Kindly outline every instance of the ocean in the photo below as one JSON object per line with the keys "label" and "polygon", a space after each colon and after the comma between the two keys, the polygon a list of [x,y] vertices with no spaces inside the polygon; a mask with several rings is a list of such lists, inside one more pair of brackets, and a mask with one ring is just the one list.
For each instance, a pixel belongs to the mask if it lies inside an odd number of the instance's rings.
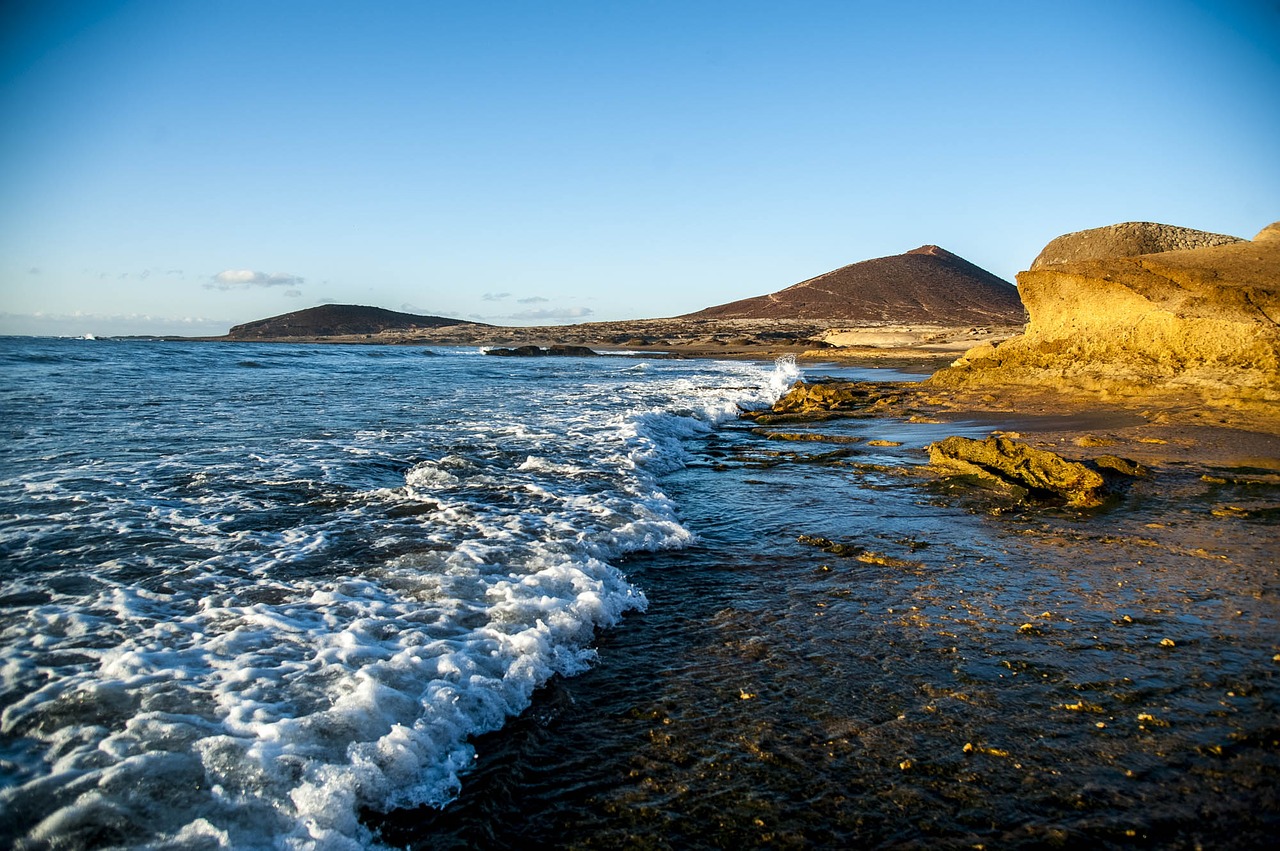
{"label": "ocean", "polygon": [[601,358],[499,359],[470,350],[7,338],[0,341],[4,431],[0,555],[3,559],[3,787],[6,837],[92,845],[362,846],[372,841],[359,812],[449,802],[476,758],[469,737],[502,727],[553,675],[573,676],[591,665],[595,635],[647,603],[615,562],[630,552],[686,547],[694,539],[660,481],[686,461],[685,439],[712,431],[741,405],[768,403],[797,375],[794,366]]}
{"label": "ocean", "polygon": [[[992,422],[864,419],[770,429],[737,419],[738,408],[768,405],[803,373],[795,365],[647,357],[493,358],[475,349],[2,338],[0,358],[0,847],[64,849],[642,848],[1131,845],[1254,847],[1276,826],[1277,615],[1276,523],[1244,510],[1275,491],[1175,474],[1101,513],[995,507],[917,475],[927,443],[950,434],[985,436]],[[1180,524],[1206,523],[1209,551],[1157,546],[1150,529],[1176,515]],[[1226,519],[1186,511],[1208,492],[1246,508]],[[906,380],[900,372],[822,366],[822,375]],[[839,557],[808,544],[817,536],[851,544],[860,558]]]}

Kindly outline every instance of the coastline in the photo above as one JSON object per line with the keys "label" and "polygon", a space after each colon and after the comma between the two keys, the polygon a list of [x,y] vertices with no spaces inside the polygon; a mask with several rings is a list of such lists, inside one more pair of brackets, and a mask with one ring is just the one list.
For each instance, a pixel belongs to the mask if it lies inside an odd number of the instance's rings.
{"label": "coastline", "polygon": [[810,361],[830,360],[853,363],[864,361],[917,361],[941,367],[977,344],[1008,339],[1021,331],[1021,326],[904,325],[888,323],[844,327],[837,321],[745,319],[668,318],[536,327],[511,327],[462,324],[408,331],[399,330],[353,335],[266,337],[209,337],[188,339],[205,342],[237,342],[439,346],[586,346],[602,353],[623,353],[643,357],[668,357],[770,360],[788,354]]}
{"label": "coastline", "polygon": [[[686,466],[662,474],[660,486],[695,539],[683,550],[626,554],[616,564],[650,601],[592,639],[599,663],[577,677],[551,679],[502,730],[474,738],[477,759],[457,800],[444,808],[362,815],[395,847],[628,848],[743,847],[1264,847],[1280,823],[1280,568],[1280,473],[1275,435],[1204,411],[1144,408],[1025,392],[978,395],[885,373],[860,408],[800,421],[729,420],[713,431],[686,436]],[[1084,461],[1104,453],[1128,456],[1150,468],[1104,505],[1083,511],[1052,501],[1023,501],[940,476],[925,464],[928,444],[956,435],[979,439],[995,432]],[[339,388],[349,374],[322,365],[338,357],[379,364],[396,383],[432,371],[417,351],[320,351],[279,351],[281,361],[309,354],[319,375]],[[188,348],[198,358],[270,385],[272,352]],[[579,366],[466,358],[494,375],[520,375],[530,368],[573,378]],[[866,381],[867,375],[828,358],[807,361],[809,380]],[[612,375],[679,369],[696,378],[705,368],[696,363],[620,364],[594,362]],[[412,405],[400,412],[411,431],[419,415]],[[147,356],[166,361],[172,352],[154,345]]]}
{"label": "coastline", "polygon": [[[369,816],[388,840],[412,847],[961,847],[1262,848],[1280,825],[1280,534],[1280,439],[1274,434],[1169,418],[1123,406],[1064,405],[1049,395],[1001,411],[918,384],[886,384],[895,401],[855,416],[768,425],[730,424],[694,448],[693,463],[666,483],[700,542],[689,550],[633,556],[622,566],[645,589],[651,607],[598,637],[598,666],[574,679],[552,681],[519,719],[476,743],[483,760],[450,807]],[[935,475],[925,464],[924,446],[951,433],[980,437],[996,431],[1080,460],[1108,452],[1131,457],[1150,469],[1104,507],[1088,510],[1017,501]]]}

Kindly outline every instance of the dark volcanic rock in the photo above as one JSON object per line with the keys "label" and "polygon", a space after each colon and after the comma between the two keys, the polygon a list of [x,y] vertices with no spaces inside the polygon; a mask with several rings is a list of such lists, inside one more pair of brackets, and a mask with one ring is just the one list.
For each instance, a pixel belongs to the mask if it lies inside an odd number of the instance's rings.
{"label": "dark volcanic rock", "polygon": [[375,307],[348,305],[322,305],[315,307],[234,326],[227,335],[230,339],[273,339],[297,337],[304,338],[368,335],[390,330],[396,331],[476,324],[448,318],[401,313]]}
{"label": "dark volcanic rock", "polygon": [[598,356],[597,352],[587,347],[570,345],[555,345],[545,348],[533,345],[526,345],[513,348],[497,348],[485,350],[485,354],[494,356],[515,357],[537,357],[550,356],[573,357],[587,357]]}
{"label": "dark volcanic rock", "polygon": [[1015,286],[938,246],[926,245],[904,254],[855,263],[802,282],[772,294],[737,301],[690,314],[687,318],[774,318],[840,320],[877,323],[955,325],[960,324],[1022,324],[1026,317]]}

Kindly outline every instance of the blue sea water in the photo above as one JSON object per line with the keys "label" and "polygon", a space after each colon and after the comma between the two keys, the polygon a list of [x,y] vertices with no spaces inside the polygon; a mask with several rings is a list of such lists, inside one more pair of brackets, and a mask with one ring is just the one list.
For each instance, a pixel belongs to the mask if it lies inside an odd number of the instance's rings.
{"label": "blue sea water", "polygon": [[[737,407],[767,404],[800,374],[794,365],[621,357],[524,359],[485,357],[478,350],[0,338],[0,849],[413,849],[999,847],[1272,847],[1277,828],[1280,582],[1274,464],[1161,463],[1098,510],[1012,503],[924,473],[925,446],[951,433],[979,437],[1010,424],[980,419],[858,417],[774,427],[736,418]],[[1065,413],[1017,420],[1033,445],[1056,445]],[[902,373],[821,366],[805,376],[903,380]],[[846,555],[813,545],[824,537],[847,545]]]}
{"label": "blue sea water", "polygon": [[0,580],[0,844],[36,847],[363,847],[374,841],[359,813],[445,803],[456,796],[475,757],[471,740],[521,712],[549,677],[581,673],[593,663],[593,637],[647,601],[616,564],[627,553],[685,547],[694,540],[661,482],[686,461],[685,440],[712,431],[742,405],[767,404],[798,377],[794,364],[599,358],[530,360],[486,357],[476,350],[0,338]]}

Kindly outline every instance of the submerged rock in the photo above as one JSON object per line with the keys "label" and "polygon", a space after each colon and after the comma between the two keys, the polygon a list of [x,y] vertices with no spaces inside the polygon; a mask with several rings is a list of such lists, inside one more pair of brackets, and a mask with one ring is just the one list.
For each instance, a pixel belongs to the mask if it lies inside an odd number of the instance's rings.
{"label": "submerged rock", "polygon": [[1077,462],[1066,460],[1054,453],[1037,449],[1005,437],[992,437],[982,440],[953,436],[929,445],[930,464],[946,474],[972,476],[999,489],[1019,495],[1019,489],[1030,494],[1053,494],[1066,499],[1068,506],[1091,507],[1101,504],[1105,482],[1101,474]]}

